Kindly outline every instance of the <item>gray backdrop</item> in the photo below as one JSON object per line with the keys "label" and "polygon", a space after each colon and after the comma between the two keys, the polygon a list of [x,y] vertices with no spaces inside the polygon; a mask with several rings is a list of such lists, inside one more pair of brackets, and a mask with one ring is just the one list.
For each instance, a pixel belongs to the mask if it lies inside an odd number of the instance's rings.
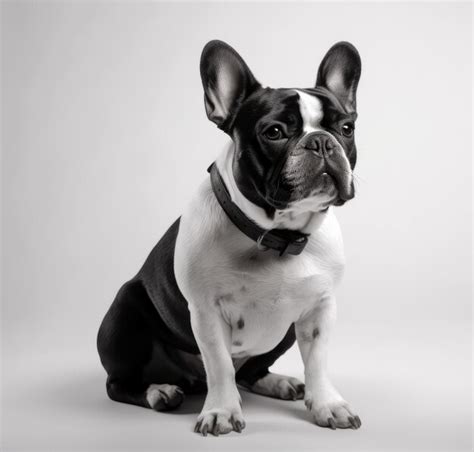
{"label": "gray backdrop", "polygon": [[[3,379],[3,450],[201,449],[231,450],[470,450],[471,434],[471,79],[471,45],[472,13],[470,4],[280,3],[47,3],[7,2],[2,4],[2,92],[3,290],[2,299]],[[104,388],[105,376],[95,351],[95,333],[120,284],[135,274],[157,240],[179,214],[206,173],[206,169],[228,140],[205,116],[198,66],[202,46],[211,38],[225,39],[242,54],[258,79],[267,86],[312,86],[323,53],[337,40],[349,40],[359,48],[363,62],[356,138],[359,150],[356,199],[337,211],[344,235],[348,266],[339,294],[339,322],[331,345],[330,366],[335,383],[363,418],[361,431],[331,431],[312,426],[301,402],[279,402],[244,393],[244,412],[248,426],[242,435],[203,439],[190,432],[203,398],[191,399],[178,414],[163,414],[107,401]],[[297,349],[293,349],[274,368],[301,377],[302,367]]]}

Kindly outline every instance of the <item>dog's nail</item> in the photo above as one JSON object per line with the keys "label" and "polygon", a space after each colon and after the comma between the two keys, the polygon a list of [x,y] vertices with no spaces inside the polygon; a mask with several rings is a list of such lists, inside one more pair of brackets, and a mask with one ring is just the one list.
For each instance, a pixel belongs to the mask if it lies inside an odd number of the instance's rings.
{"label": "dog's nail", "polygon": [[169,403],[169,399],[166,393],[165,392],[160,390],[159,392],[162,398],[164,403],[166,404],[164,405],[168,405]]}
{"label": "dog's nail", "polygon": [[198,421],[195,426],[194,432],[198,433],[200,430],[202,424],[202,420],[200,421]]}
{"label": "dog's nail", "polygon": [[358,428],[357,423],[353,417],[349,417],[348,419],[353,429],[357,429]]}
{"label": "dog's nail", "polygon": [[292,386],[289,390],[291,398],[293,399],[291,400],[296,400],[297,396],[297,392],[296,391]]}
{"label": "dog's nail", "polygon": [[236,426],[235,430],[239,433],[241,433],[242,429],[242,426],[240,421],[238,420],[236,421],[235,422],[235,428]]}
{"label": "dog's nail", "polygon": [[358,417],[360,416],[355,416],[355,420],[357,423],[357,428],[360,428],[362,423],[361,422],[360,418]]}
{"label": "dog's nail", "polygon": [[328,418],[327,421],[329,425],[330,428],[334,430],[336,430],[336,426],[335,422],[333,418]]}
{"label": "dog's nail", "polygon": [[237,431],[237,428],[235,420],[232,415],[230,418],[230,422],[234,431]]}
{"label": "dog's nail", "polygon": [[202,430],[202,434],[203,436],[207,436],[208,429],[208,425],[206,424],[205,424]]}

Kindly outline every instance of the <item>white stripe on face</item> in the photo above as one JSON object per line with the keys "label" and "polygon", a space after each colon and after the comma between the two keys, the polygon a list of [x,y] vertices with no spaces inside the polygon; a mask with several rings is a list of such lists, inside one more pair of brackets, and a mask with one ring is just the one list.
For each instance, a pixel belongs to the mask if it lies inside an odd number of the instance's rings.
{"label": "white stripe on face", "polygon": [[303,92],[298,90],[294,90],[299,94],[299,101],[300,111],[303,121],[303,131],[306,133],[315,132],[313,131],[321,130],[320,123],[323,118],[323,107],[321,101],[316,97]]}
{"label": "white stripe on face", "polygon": [[305,135],[314,132],[321,132],[332,137],[334,142],[337,146],[334,152],[339,154],[343,161],[341,170],[345,173],[344,178],[344,184],[349,188],[352,183],[352,171],[350,167],[350,163],[345,153],[343,148],[334,137],[331,133],[325,130],[320,126],[324,115],[322,102],[316,97],[295,89],[299,96],[299,101],[300,111],[303,121],[303,131]]}

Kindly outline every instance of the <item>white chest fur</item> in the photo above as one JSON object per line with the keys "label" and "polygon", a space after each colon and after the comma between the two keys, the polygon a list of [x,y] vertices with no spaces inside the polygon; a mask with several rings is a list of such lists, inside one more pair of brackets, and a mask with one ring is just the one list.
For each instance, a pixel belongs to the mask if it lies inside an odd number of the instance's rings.
{"label": "white chest fur", "polygon": [[[260,354],[272,349],[283,337],[292,323],[296,321],[307,311],[322,300],[333,284],[333,276],[311,259],[309,255],[278,257],[276,253],[253,250],[237,257],[233,265],[229,262],[214,271],[217,290],[213,298],[225,321],[232,327],[232,354],[237,357]],[[221,281],[226,281],[225,285],[218,284]]]}
{"label": "white chest fur", "polygon": [[329,210],[318,230],[313,233],[303,253],[298,256],[286,255],[280,258],[275,251],[260,251],[254,242],[241,233],[229,220],[218,204],[212,192],[210,181],[205,181],[181,219],[175,254],[175,272],[178,285],[192,309],[205,312],[217,309],[225,322],[230,325],[232,333],[232,355],[237,358],[259,354],[269,351],[279,343],[292,323],[311,310],[329,294],[342,275],[344,259],[340,230],[334,214]]}

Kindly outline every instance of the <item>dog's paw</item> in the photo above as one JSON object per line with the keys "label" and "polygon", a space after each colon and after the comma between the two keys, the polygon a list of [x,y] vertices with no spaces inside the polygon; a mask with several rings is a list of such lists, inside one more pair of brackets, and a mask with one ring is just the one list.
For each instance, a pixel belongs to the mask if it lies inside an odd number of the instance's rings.
{"label": "dog's paw", "polygon": [[305,404],[310,411],[316,424],[322,427],[327,427],[333,429],[339,428],[344,429],[348,428],[357,429],[361,427],[361,421],[359,417],[352,409],[347,402],[341,399],[330,402],[320,403],[313,403],[310,399],[306,399]]}
{"label": "dog's paw", "polygon": [[305,384],[296,378],[288,376],[271,373],[269,373],[250,386],[243,383],[242,385],[253,392],[262,395],[287,400],[296,400],[304,398],[305,390]]}
{"label": "dog's paw", "polygon": [[212,409],[208,410],[203,410],[198,417],[194,432],[199,433],[206,437],[209,432],[216,436],[220,434],[226,434],[232,431],[235,431],[239,433],[245,428],[245,423],[240,409],[231,410],[227,409]]}
{"label": "dog's paw", "polygon": [[147,402],[154,411],[164,411],[171,410],[178,407],[184,401],[184,392],[178,386],[165,384],[152,384],[147,388],[146,395]]}

